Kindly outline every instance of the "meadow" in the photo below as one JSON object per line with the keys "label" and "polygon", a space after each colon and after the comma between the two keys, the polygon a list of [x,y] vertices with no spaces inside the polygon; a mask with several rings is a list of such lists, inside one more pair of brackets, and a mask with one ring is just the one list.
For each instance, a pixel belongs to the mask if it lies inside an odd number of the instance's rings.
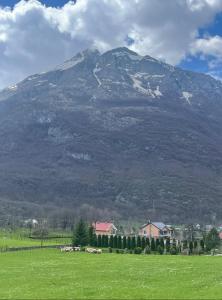
{"label": "meadow", "polygon": [[[41,244],[41,240],[39,239],[32,239],[28,237],[28,233],[27,230],[24,230],[20,229],[11,231],[2,229],[0,229],[0,249],[6,247],[17,247],[36,246],[40,246]],[[71,240],[71,238],[67,238],[63,237],[65,238],[52,238],[43,240],[43,245],[47,245],[66,244],[70,244]]]}
{"label": "meadow", "polygon": [[57,249],[40,249],[40,250],[9,252],[0,253],[0,299],[121,299],[222,299],[222,257],[198,256],[145,255],[106,253],[100,255],[84,253],[62,253]]}

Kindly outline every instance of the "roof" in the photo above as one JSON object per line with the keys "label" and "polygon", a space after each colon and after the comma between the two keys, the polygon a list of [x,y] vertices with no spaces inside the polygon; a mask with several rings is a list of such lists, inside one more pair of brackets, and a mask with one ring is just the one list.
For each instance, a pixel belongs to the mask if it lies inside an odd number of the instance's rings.
{"label": "roof", "polygon": [[112,228],[116,229],[116,228],[113,223],[105,222],[97,222],[93,224],[94,227],[96,231],[108,231]]}
{"label": "roof", "polygon": [[143,228],[148,225],[151,224],[158,228],[158,229],[162,230],[167,227],[168,229],[168,226],[161,222],[149,222],[147,223],[141,226],[143,227],[140,228]]}

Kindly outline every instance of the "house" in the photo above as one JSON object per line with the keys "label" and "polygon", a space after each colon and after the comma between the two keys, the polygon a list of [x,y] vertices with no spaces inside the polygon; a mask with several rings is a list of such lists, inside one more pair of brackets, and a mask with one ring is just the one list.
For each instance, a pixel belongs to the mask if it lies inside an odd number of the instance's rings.
{"label": "house", "polygon": [[92,224],[95,230],[96,235],[106,235],[110,236],[111,235],[115,235],[117,231],[117,229],[113,223],[107,222],[96,222]]}
{"label": "house", "polygon": [[221,241],[222,239],[222,230],[220,233],[219,231],[219,237]]}
{"label": "house", "polygon": [[142,226],[141,227],[139,231],[139,235],[142,236],[150,238],[168,238],[172,237],[173,231],[173,229],[169,226],[161,222],[150,222],[149,220],[149,222],[145,224]]}

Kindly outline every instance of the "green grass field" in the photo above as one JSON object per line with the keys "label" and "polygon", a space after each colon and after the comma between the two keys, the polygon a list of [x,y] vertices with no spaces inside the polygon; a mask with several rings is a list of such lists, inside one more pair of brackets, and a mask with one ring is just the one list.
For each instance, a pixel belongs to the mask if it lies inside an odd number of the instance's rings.
{"label": "green grass field", "polygon": [[200,256],[175,256],[167,255],[163,256],[157,255],[107,254],[98,255],[83,253],[62,253],[58,250],[54,249],[43,249],[38,250],[0,253],[0,299],[118,299],[222,299],[222,257]]}
{"label": "green grass field", "polygon": [[[3,247],[15,247],[34,246],[40,246],[41,244],[41,240],[37,239],[31,239],[27,236],[27,232],[23,231],[20,230],[11,232],[6,230],[0,230],[0,248]],[[71,243],[71,239],[69,238],[55,238],[51,239],[48,239],[43,241],[43,245],[48,245],[63,244],[67,244]]]}

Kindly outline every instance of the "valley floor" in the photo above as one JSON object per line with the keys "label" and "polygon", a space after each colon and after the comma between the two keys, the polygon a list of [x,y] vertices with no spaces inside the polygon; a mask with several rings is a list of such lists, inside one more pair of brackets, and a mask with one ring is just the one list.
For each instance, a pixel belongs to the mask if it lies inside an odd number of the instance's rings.
{"label": "valley floor", "polygon": [[84,253],[63,253],[56,249],[38,250],[0,253],[0,299],[121,299],[222,299],[222,280],[221,276],[222,266],[222,257],[200,256],[145,255],[125,254],[103,254],[99,255]]}

